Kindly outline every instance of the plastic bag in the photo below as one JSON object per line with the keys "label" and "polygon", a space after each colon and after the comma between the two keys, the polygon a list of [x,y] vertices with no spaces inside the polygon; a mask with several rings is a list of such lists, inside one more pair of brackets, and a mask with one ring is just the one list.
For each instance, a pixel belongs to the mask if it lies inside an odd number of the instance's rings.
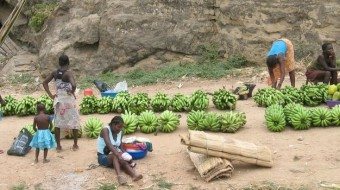
{"label": "plastic bag", "polygon": [[127,91],[128,90],[127,83],[125,80],[124,81],[117,83],[113,91],[117,93],[124,91]]}
{"label": "plastic bag", "polygon": [[104,92],[108,90],[109,86],[104,82],[95,80],[93,82],[100,92]]}
{"label": "plastic bag", "polygon": [[17,138],[16,137],[12,145],[8,151],[7,152],[8,155],[23,156],[27,154],[30,150],[31,148],[29,145],[33,137],[29,131],[25,128],[23,128],[20,132]]}

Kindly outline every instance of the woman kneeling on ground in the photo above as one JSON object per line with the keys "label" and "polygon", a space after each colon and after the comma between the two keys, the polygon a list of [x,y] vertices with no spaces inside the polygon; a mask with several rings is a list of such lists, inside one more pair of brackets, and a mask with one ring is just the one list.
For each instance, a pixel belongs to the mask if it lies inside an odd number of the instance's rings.
{"label": "woman kneeling on ground", "polygon": [[97,147],[98,163],[103,166],[110,167],[114,168],[117,175],[118,180],[119,184],[123,185],[127,183],[126,179],[124,177],[121,173],[121,170],[132,177],[133,181],[137,181],[143,178],[143,176],[135,172],[133,168],[136,164],[132,162],[132,157],[123,149],[122,144],[122,139],[123,133],[122,129],[124,126],[124,122],[121,116],[115,116],[111,121],[108,126],[104,127],[101,131],[99,138],[98,136]]}

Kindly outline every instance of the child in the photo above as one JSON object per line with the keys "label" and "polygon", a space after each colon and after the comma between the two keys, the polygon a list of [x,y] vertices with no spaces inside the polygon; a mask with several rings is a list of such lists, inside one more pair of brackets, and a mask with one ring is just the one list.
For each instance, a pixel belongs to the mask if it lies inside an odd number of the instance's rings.
{"label": "child", "polygon": [[45,108],[44,104],[38,102],[37,106],[37,110],[38,114],[34,117],[33,127],[36,132],[30,144],[31,148],[36,148],[35,161],[35,163],[38,163],[39,150],[44,148],[44,158],[43,163],[45,163],[49,162],[49,160],[45,158],[47,157],[48,149],[55,148],[56,144],[55,139],[50,130],[52,127],[52,122],[49,118],[49,115],[45,114]]}

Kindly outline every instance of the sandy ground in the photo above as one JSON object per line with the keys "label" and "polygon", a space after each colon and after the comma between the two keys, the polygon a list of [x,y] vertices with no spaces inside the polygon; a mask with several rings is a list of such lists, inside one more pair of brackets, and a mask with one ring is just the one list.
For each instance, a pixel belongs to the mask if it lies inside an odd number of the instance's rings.
{"label": "sandy ground", "polygon": [[[233,162],[235,169],[231,179],[222,179],[209,183],[204,182],[200,177],[189,158],[185,146],[180,144],[179,134],[187,132],[186,121],[186,114],[182,113],[181,124],[178,130],[170,134],[149,135],[138,133],[133,135],[149,138],[153,143],[154,151],[149,153],[146,158],[137,161],[137,171],[145,176],[140,183],[129,182],[129,186],[119,187],[117,189],[161,189],[161,184],[166,182],[173,185],[171,189],[239,189],[267,181],[296,189],[302,186],[305,189],[320,189],[320,183],[324,181],[331,183],[340,183],[340,128],[333,127],[327,128],[315,128],[305,131],[296,131],[288,129],[280,133],[271,133],[264,126],[264,108],[258,108],[253,100],[237,101],[237,110],[246,112],[247,119],[247,125],[235,134],[219,134],[225,136],[268,146],[272,150],[274,159],[274,168],[264,168],[237,162]],[[81,137],[79,144],[81,148],[75,152],[71,151],[72,140],[62,140],[63,151],[59,154],[54,150],[48,151],[51,162],[46,164],[40,163],[34,165],[34,151],[30,151],[25,157],[8,156],[4,153],[0,155],[0,189],[8,189],[23,182],[31,189],[56,189],[60,190],[95,189],[102,183],[117,183],[116,176],[113,170],[101,167],[87,170],[90,164],[97,164],[96,147],[96,140]],[[226,78],[218,80],[183,80],[179,82],[172,82],[143,87],[129,87],[130,93],[146,92],[151,96],[160,91],[172,95],[178,92],[188,94],[198,89],[212,92],[224,86],[229,90],[237,81],[230,78]],[[13,139],[23,126],[32,122],[33,117],[6,117],[0,123],[0,148],[6,150],[10,147]],[[103,122],[108,123],[114,114],[106,115],[90,115],[100,118]],[[17,97],[23,96],[24,94],[6,90],[1,92],[3,96],[11,94]],[[43,95],[44,91],[26,92],[35,96]],[[209,111],[216,111],[211,102]],[[84,122],[89,116],[81,116],[81,121]],[[257,88],[264,87],[265,83],[258,83]],[[303,80],[298,78],[298,84],[302,84]],[[79,92],[78,104],[82,97]],[[182,87],[177,87],[181,83]]]}

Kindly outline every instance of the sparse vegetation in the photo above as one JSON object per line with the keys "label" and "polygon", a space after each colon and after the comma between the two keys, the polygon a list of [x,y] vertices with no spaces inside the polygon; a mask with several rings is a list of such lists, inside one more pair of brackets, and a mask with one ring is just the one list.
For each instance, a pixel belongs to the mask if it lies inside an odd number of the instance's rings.
{"label": "sparse vegetation", "polygon": [[28,186],[24,183],[20,183],[20,184],[13,186],[9,189],[13,190],[24,190],[28,189]]}
{"label": "sparse vegetation", "polygon": [[22,74],[14,74],[9,76],[9,82],[14,85],[17,84],[24,84],[33,83],[34,81],[34,76],[28,73],[24,73]]}
{"label": "sparse vegetation", "polygon": [[291,187],[283,186],[273,182],[269,181],[264,181],[264,182],[257,184],[253,184],[248,187],[242,188],[244,190],[291,190],[295,189],[300,190],[306,190],[310,188],[304,186],[296,187]]}
{"label": "sparse vegetation", "polygon": [[50,3],[40,3],[33,6],[31,10],[31,13],[28,25],[36,32],[39,32],[44,24],[45,20],[49,17],[58,5],[58,3],[54,2]]}
{"label": "sparse vegetation", "polygon": [[210,79],[217,79],[221,78],[226,75],[231,73],[235,69],[244,67],[248,65],[248,60],[243,56],[239,54],[232,55],[227,59],[218,59],[218,45],[205,45],[200,47],[200,56],[198,60],[197,64],[193,63],[182,62],[178,63],[170,63],[157,69],[152,71],[152,72],[140,69],[136,69],[129,72],[123,74],[119,73],[108,72],[104,74],[100,74],[96,76],[87,76],[81,79],[80,88],[85,88],[91,85],[92,81],[96,79],[105,82],[111,86],[115,85],[118,81],[126,80],[130,85],[144,85],[153,84],[158,82],[162,82],[170,80],[177,80],[183,76],[188,77],[194,77]]}
{"label": "sparse vegetation", "polygon": [[116,190],[117,188],[115,184],[111,183],[101,183],[98,189],[99,190]]}

